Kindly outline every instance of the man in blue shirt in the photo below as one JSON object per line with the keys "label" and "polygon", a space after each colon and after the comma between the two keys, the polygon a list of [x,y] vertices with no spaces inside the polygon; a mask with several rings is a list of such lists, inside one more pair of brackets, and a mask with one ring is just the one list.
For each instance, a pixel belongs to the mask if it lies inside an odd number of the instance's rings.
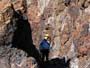
{"label": "man in blue shirt", "polygon": [[48,60],[48,59],[50,48],[50,44],[47,39],[49,38],[47,37],[45,37],[40,44],[40,49],[42,60],[44,61],[45,58],[46,60],[47,62]]}

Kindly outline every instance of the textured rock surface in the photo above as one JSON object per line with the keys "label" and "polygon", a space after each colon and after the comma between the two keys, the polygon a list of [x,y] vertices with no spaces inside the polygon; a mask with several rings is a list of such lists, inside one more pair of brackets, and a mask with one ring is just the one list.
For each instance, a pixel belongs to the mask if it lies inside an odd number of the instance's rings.
{"label": "textured rock surface", "polygon": [[37,63],[35,59],[31,57],[27,57],[27,53],[24,52],[24,51],[16,49],[17,48],[11,48],[8,46],[9,47],[5,46],[1,46],[3,47],[0,47],[0,68],[29,68],[34,67],[32,68],[37,68]]}
{"label": "textured rock surface", "polygon": [[[52,50],[50,54],[50,58],[54,56],[64,56],[70,54],[69,57],[72,57],[72,62],[75,61],[70,50],[72,43],[73,42],[74,42],[76,53],[77,51],[77,55],[74,56],[77,57],[79,64],[78,63],[78,68],[89,68],[90,66],[90,0],[27,0],[27,15],[30,22],[32,28],[32,32],[34,44],[35,44],[38,49],[39,45],[39,44],[43,38],[45,28],[48,27],[48,23],[50,27],[50,32],[52,47],[53,45]],[[8,17],[4,17],[4,13],[5,12],[1,13],[4,9],[2,6],[4,7],[6,6],[2,4],[10,4],[6,1],[8,0],[3,0],[5,1],[0,1],[0,8],[2,11],[0,11],[0,27],[6,24],[4,23],[7,19],[6,18]],[[20,7],[16,5],[15,6],[18,10]],[[1,36],[4,34],[0,32]],[[3,32],[3,29],[4,27],[1,28]],[[2,42],[0,42],[0,44],[2,44]],[[0,41],[1,41],[1,39],[0,37]],[[18,1],[20,0],[15,0]],[[21,5],[20,3],[19,5]]]}

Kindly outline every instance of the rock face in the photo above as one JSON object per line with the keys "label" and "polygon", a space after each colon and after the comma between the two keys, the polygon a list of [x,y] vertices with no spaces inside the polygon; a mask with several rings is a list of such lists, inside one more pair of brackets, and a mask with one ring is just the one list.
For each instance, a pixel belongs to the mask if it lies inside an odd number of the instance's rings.
{"label": "rock face", "polygon": [[[71,62],[75,62],[78,58],[78,66],[72,68],[89,68],[90,66],[90,1],[88,0],[26,0],[27,2],[27,15],[31,25],[32,31],[33,42],[36,47],[39,48],[39,45],[42,39],[43,39],[44,33],[45,28],[49,27],[49,32],[51,39],[52,49],[50,53],[50,58],[54,56],[56,57],[59,56],[67,56],[71,58],[72,60]],[[4,26],[7,22],[5,24],[6,18],[10,19],[11,18],[5,17],[7,14],[5,16],[5,13],[7,13],[3,11],[7,11],[3,9],[5,8],[1,8],[3,7],[1,6],[6,7],[6,6],[2,4],[10,4],[7,0],[1,1],[0,2],[0,7],[1,11],[0,12],[0,28],[2,25],[2,32],[3,30]],[[21,9],[22,4],[22,0],[17,0],[14,2],[14,7],[17,9]],[[70,51],[71,45],[72,47],[72,42],[74,42],[74,44],[76,52],[77,52],[75,56],[72,56],[73,53]],[[6,12],[8,13],[11,15],[10,13],[13,13],[10,11]],[[0,31],[1,36],[3,35],[3,31],[2,34]],[[19,2],[19,5],[15,5],[16,4],[18,4]],[[1,45],[3,43],[1,42],[0,42]],[[1,38],[0,41],[2,41]],[[6,64],[7,66],[9,65],[7,64]],[[24,6],[23,8],[25,8]],[[76,56],[76,60],[75,58]],[[7,61],[6,59],[5,61]],[[72,64],[74,63],[70,63]]]}
{"label": "rock face", "polygon": [[31,67],[36,68],[37,67],[37,63],[35,59],[31,57],[27,57],[27,52],[26,54],[23,50],[19,50],[15,48],[11,48],[6,46],[2,46],[1,48],[0,46],[0,68],[30,68]]}

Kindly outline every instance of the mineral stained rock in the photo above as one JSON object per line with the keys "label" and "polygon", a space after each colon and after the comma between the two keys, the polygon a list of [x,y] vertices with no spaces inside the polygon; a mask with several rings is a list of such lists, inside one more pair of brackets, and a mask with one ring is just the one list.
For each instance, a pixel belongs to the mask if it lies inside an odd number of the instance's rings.
{"label": "mineral stained rock", "polygon": [[[49,32],[51,39],[52,49],[50,53],[50,58],[54,56],[63,56],[67,55],[69,58],[70,56],[72,59],[72,62],[78,59],[78,66],[75,68],[90,68],[90,0],[26,0],[27,2],[27,16],[30,22],[32,30],[33,43],[35,44],[38,49],[41,41],[43,38],[45,28],[49,26],[48,25],[50,26],[50,34]],[[0,44],[3,44],[3,40],[2,37],[5,36],[4,29],[6,26],[7,20],[8,20],[11,18],[7,16],[9,15],[10,16],[12,12],[12,11],[5,12],[7,7],[8,9],[10,6],[10,2],[7,0],[3,0],[1,1],[0,2],[0,42],[1,40]],[[13,3],[16,10],[18,9],[23,10],[21,9],[23,0],[13,0]],[[71,45],[72,47],[72,42],[74,42],[76,53],[75,58],[73,58],[74,56],[72,56],[73,53],[70,51]],[[4,38],[5,42],[11,42],[6,40],[8,38]],[[9,67],[8,62],[6,63],[7,67]],[[12,66],[17,66],[16,64],[12,64]],[[2,59],[2,61],[6,61],[8,60]],[[68,54],[72,54],[69,56],[68,55]],[[0,63],[0,64],[4,64],[2,63]],[[11,36],[10,39],[11,41]],[[1,48],[0,50],[1,52]],[[10,25],[9,26],[10,28]],[[12,33],[12,30],[11,31]]]}

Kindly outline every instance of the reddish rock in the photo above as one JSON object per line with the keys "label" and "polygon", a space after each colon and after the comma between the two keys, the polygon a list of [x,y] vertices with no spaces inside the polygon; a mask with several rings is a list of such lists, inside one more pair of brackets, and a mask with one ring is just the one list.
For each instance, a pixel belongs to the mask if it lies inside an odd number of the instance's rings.
{"label": "reddish rock", "polygon": [[[32,28],[32,32],[33,40],[34,44],[39,48],[39,44],[42,39],[43,39],[42,35],[44,30],[48,23],[52,24],[51,25],[51,31],[50,29],[51,33],[51,36],[53,45],[51,46],[54,46],[56,41],[57,41],[61,42],[56,46],[60,46],[60,55],[66,55],[66,54],[69,50],[72,42],[72,38],[74,40],[75,44],[78,54],[79,55],[80,55],[78,59],[79,59],[80,63],[79,61],[79,65],[80,67],[78,68],[86,68],[82,65],[85,65],[86,66],[90,61],[87,62],[87,59],[90,59],[86,57],[90,57],[90,36],[88,31],[89,27],[88,25],[90,17],[90,1],[88,0],[63,0],[65,1],[61,0],[54,0],[56,1],[52,0],[48,1],[49,2],[47,6],[43,7],[43,9],[42,14],[38,14],[42,11],[39,10],[41,9],[38,5],[43,3],[37,3],[42,1],[37,0],[30,0],[31,3],[28,5],[28,9],[26,10],[28,10],[27,15],[30,22]],[[0,2],[0,11],[3,11],[5,7],[11,4],[6,0],[2,0],[4,1]],[[14,2],[14,6],[16,10],[21,8],[22,1],[18,0],[17,0],[15,4]],[[1,21],[3,19],[5,19],[5,21],[9,19],[7,16],[5,12],[5,14],[4,15],[0,15],[1,17],[0,16]],[[30,65],[31,67],[31,61],[30,63],[27,59],[24,66],[26,66],[27,63],[29,67]],[[65,3],[67,3],[69,2],[71,3],[67,5],[69,6],[65,6]],[[58,37],[58,38],[60,39],[56,40],[54,39]],[[1,23],[0,23],[0,25],[6,25]],[[4,18],[1,16],[6,16],[5,18]],[[54,54],[55,56],[56,54],[56,50]],[[14,66],[17,66],[15,63]],[[52,20],[49,19],[52,18]],[[6,19],[7,17],[8,19]],[[2,40],[1,38],[0,40]]]}

